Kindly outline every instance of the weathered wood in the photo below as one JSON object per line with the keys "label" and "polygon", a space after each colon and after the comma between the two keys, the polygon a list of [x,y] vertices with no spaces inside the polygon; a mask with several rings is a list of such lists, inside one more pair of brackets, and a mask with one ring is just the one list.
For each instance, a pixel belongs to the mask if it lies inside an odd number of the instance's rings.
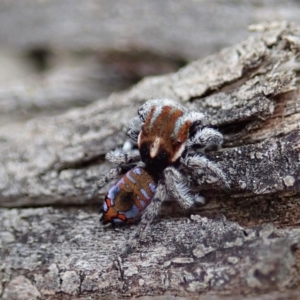
{"label": "weathered wood", "polygon": [[[228,146],[232,147],[239,144],[250,145],[233,149],[225,147],[218,159],[226,172],[231,173],[230,167],[236,173],[231,175],[233,181],[231,193],[236,194],[242,188],[257,194],[257,190],[239,183],[243,174],[248,174],[244,181],[251,183],[253,170],[265,167],[264,160],[259,157],[252,157],[256,153],[262,157],[268,155],[269,144],[257,144],[258,141],[274,138],[273,144],[281,143],[280,136],[291,132],[298,127],[299,110],[297,100],[297,86],[293,69],[298,64],[293,64],[293,58],[298,52],[297,43],[297,31],[281,25],[256,36],[251,37],[243,42],[200,61],[195,62],[173,74],[146,79],[129,91],[121,94],[114,94],[105,101],[103,99],[85,108],[75,109],[61,116],[32,120],[25,125],[9,124],[0,128],[1,149],[0,184],[0,205],[7,206],[41,205],[57,203],[85,203],[91,199],[92,192],[97,180],[108,168],[108,164],[102,162],[106,152],[123,144],[125,140],[124,127],[135,114],[139,105],[149,98],[166,97],[183,102],[188,106],[206,113],[209,123],[217,126],[228,135]],[[297,155],[297,144],[291,150],[282,143],[280,151],[272,153],[275,164],[282,156]],[[283,174],[297,177],[295,173],[298,167],[298,162],[292,159],[292,163],[279,165]],[[268,193],[277,192],[279,188],[269,187]],[[273,175],[270,170],[269,177],[276,176],[277,170],[273,168]],[[237,169],[235,161],[244,162]],[[281,191],[285,191],[287,187],[280,183]],[[283,110],[286,103],[290,109]],[[252,126],[255,130],[246,130]],[[219,89],[223,89],[218,92],[212,92]]]}
{"label": "weathered wood", "polygon": [[[200,58],[241,40],[247,36],[247,25],[283,17],[289,21],[298,21],[298,5],[292,0],[285,1],[269,0],[259,3],[255,1],[239,1],[229,0],[223,3],[219,1],[188,1],[178,0],[176,4],[172,1],[142,0],[134,5],[120,0],[114,0],[112,5],[110,0],[63,1],[10,0],[1,3],[0,18],[0,59],[1,63],[0,78],[13,78],[14,68],[18,77],[22,74],[30,79],[0,84],[0,125],[17,120],[25,120],[33,116],[61,112],[71,106],[85,104],[106,96],[113,91],[117,91],[148,75],[170,72],[187,61]],[[60,68],[58,74],[32,74],[32,58],[38,56],[38,62],[44,56],[44,66]],[[65,65],[65,60],[85,64],[84,57],[94,56],[94,68],[89,65],[81,67],[83,73],[78,74],[78,70],[66,71],[61,69],[61,63]],[[6,62],[14,57],[19,61],[7,66]],[[28,71],[29,62],[31,67]]]}
{"label": "weathered wood", "polygon": [[31,118],[45,116],[50,116],[61,114],[71,108],[77,107],[81,107],[100,99],[105,99],[113,92],[123,90],[136,83],[139,79],[149,75],[154,75],[174,72],[183,64],[168,58],[163,58],[162,56],[144,53],[144,55],[138,55],[135,51],[133,54],[108,52],[100,55],[92,53],[86,57],[80,58],[74,54],[64,54],[57,53],[50,56],[53,62],[51,67],[41,72],[29,75],[22,80],[13,80],[0,84],[0,127],[4,124],[16,122],[24,122]]}
{"label": "weathered wood", "polygon": [[[136,250],[121,260],[119,256],[135,226],[111,230],[98,225],[98,216],[92,211],[81,211],[77,209],[30,208],[0,209],[0,230],[1,280],[4,299],[18,299],[20,286],[24,294],[31,290],[32,299],[75,299],[155,295],[169,294],[191,297],[210,292],[225,295],[275,293],[294,296],[288,289],[299,287],[299,249],[300,235],[298,223],[300,212],[298,205],[299,193],[299,102],[297,60],[300,50],[300,29],[285,23],[256,26],[262,32],[254,33],[246,40],[207,58],[193,63],[173,74],[145,79],[129,91],[110,96],[84,108],[78,108],[56,117],[34,119],[24,125],[13,123],[0,127],[0,204],[7,207],[36,206],[51,204],[80,204],[101,201],[92,195],[98,178],[112,166],[104,161],[105,152],[122,145],[125,139],[124,126],[134,116],[139,105],[150,98],[166,97],[183,102],[186,106],[205,112],[208,121],[225,133],[226,141],[223,150],[207,154],[213,161],[217,161],[231,179],[231,189],[227,193],[211,182],[209,175],[199,179],[199,188],[209,201],[209,205],[193,211],[194,216],[175,219],[164,218],[155,222],[148,234],[143,236]],[[270,224],[261,224],[265,222],[276,222],[277,228]],[[200,209],[202,217],[194,215]],[[221,212],[230,219],[220,217]]]}
{"label": "weathered wood", "polygon": [[[247,36],[247,26],[261,20],[259,14],[265,12],[255,1],[249,1],[245,2],[227,1],[223,3],[219,1],[206,1],[198,2],[181,0],[177,1],[154,1],[142,0],[132,5],[121,0],[108,0],[89,0],[83,1],[67,0],[63,2],[55,0],[49,1],[26,0],[22,1],[10,0],[2,4],[2,8],[0,12],[0,43],[15,49],[29,50],[37,48],[64,49],[79,51],[84,50],[97,50],[101,52],[108,50],[129,51],[133,49],[139,51],[143,50],[175,56],[182,58],[195,59],[213,52],[227,45],[233,44]],[[277,0],[267,0],[264,4],[272,7],[272,13],[284,14],[290,17],[290,21],[298,20],[298,16],[294,2],[289,0],[290,6]],[[263,16],[262,20],[267,20],[267,16]]]}
{"label": "weathered wood", "polygon": [[227,46],[238,42],[247,37],[247,25],[260,22],[277,20],[283,18],[292,22],[298,22],[299,16],[299,8],[296,2],[292,0],[237,1],[233,0],[221,1],[191,1],[177,0],[176,2],[169,0],[164,1],[156,0],[141,0],[132,5],[126,1],[118,0],[108,0],[69,0],[61,1],[55,0],[49,1],[27,0],[6,0],[2,5],[0,13],[0,44],[19,50],[44,49],[65,49],[77,51],[89,50],[102,52],[107,50],[138,51],[147,51],[192,60],[204,57]]}
{"label": "weathered wood", "polygon": [[[0,125],[15,122],[21,123],[33,117],[54,115],[65,111],[70,107],[87,105],[97,99],[107,97],[113,91],[106,82],[109,77],[104,67],[99,65],[95,68],[95,63],[89,62],[80,67],[72,67],[61,66],[54,70],[50,71],[42,76],[32,76],[23,80],[14,81],[1,86],[0,91]],[[101,77],[106,72],[106,77],[104,81]]]}
{"label": "weathered wood", "polygon": [[299,282],[296,266],[296,248],[300,240],[300,229],[278,230],[270,225],[249,229],[245,229],[222,218],[211,220],[194,215],[188,218],[161,220],[154,225],[148,235],[142,239],[137,251],[122,261],[118,256],[130,234],[135,226],[115,230],[109,229],[104,230],[98,223],[98,214],[72,210],[68,212],[49,208],[39,208],[35,209],[25,209],[1,210],[1,244],[2,269],[1,276],[5,289],[3,299],[13,299],[8,296],[17,293],[20,283],[26,281],[27,289],[44,298],[57,299],[77,299],[76,296],[110,297],[118,299],[128,296],[153,295],[168,293],[184,296],[191,296],[210,291],[234,294],[243,293],[247,294],[254,291],[267,292],[296,286]]}

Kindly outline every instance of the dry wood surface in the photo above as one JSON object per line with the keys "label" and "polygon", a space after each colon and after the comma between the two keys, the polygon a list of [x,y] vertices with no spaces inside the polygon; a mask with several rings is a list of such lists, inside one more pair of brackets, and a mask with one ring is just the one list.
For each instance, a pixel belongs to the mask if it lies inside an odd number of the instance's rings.
{"label": "dry wood surface", "polygon": [[[145,79],[127,91],[111,95],[82,108],[76,108],[60,115],[36,118],[24,123],[12,122],[0,127],[0,267],[0,289],[3,299],[116,299],[138,296],[174,295],[190,299],[205,295],[202,299],[234,299],[241,294],[247,295],[242,299],[298,299],[300,276],[299,244],[300,240],[299,216],[300,184],[299,76],[300,28],[285,22],[253,26],[249,38],[204,59],[193,62],[175,73]],[[226,136],[223,149],[208,154],[211,160],[218,162],[231,181],[230,191],[223,191],[205,176],[199,186],[208,203],[187,213],[178,211],[172,201],[166,203],[161,216],[141,240],[137,249],[126,257],[120,258],[120,254],[136,225],[115,229],[105,229],[99,224],[97,210],[92,204],[100,205],[103,195],[93,195],[98,178],[113,166],[104,160],[105,153],[122,145],[126,139],[125,126],[136,113],[137,108],[149,98],[170,98],[206,114],[208,123],[219,129]]]}

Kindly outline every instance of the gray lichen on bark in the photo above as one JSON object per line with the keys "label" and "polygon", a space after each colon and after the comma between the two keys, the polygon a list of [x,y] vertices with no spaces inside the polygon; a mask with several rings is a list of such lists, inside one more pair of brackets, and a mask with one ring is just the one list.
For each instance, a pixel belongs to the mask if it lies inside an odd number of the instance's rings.
{"label": "gray lichen on bark", "polygon": [[[193,63],[173,74],[145,79],[130,90],[98,101],[84,108],[78,108],[56,117],[34,119],[25,124],[8,124],[0,128],[0,205],[14,209],[0,209],[1,272],[3,299],[17,299],[16,290],[20,285],[25,291],[32,290],[32,299],[79,299],[111,296],[117,298],[133,295],[156,295],[168,293],[192,297],[201,293],[213,292],[223,294],[287,291],[299,284],[299,246],[300,235],[297,223],[299,219],[299,109],[298,76],[300,44],[300,29],[291,25],[283,23],[255,27],[258,31],[244,41],[207,58]],[[199,179],[199,187],[209,201],[207,206],[195,209],[194,214],[200,210],[202,217],[196,215],[175,219],[165,218],[158,220],[141,240],[136,251],[121,260],[119,255],[135,226],[111,230],[98,225],[98,215],[94,212],[86,212],[75,209],[31,208],[14,208],[20,206],[39,206],[53,204],[84,204],[100,201],[100,197],[92,197],[97,179],[112,166],[103,160],[106,152],[122,145],[126,138],[124,128],[142,102],[154,97],[174,99],[206,114],[208,122],[224,133],[226,140],[223,150],[207,154],[213,161],[217,161],[233,182],[227,194],[204,177]],[[274,221],[277,226],[261,224],[267,221]],[[254,205],[261,214],[253,214]],[[270,208],[278,211],[270,217]],[[229,220],[220,216],[221,211]]]}

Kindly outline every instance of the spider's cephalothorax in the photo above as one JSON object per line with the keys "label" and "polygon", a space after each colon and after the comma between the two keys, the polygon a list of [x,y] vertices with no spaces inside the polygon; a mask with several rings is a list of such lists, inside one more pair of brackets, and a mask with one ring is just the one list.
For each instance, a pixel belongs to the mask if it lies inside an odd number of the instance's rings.
{"label": "spider's cephalothorax", "polygon": [[138,136],[138,146],[140,153],[141,159],[150,169],[154,169],[159,172],[163,171],[167,167],[177,162],[186,149],[186,143],[193,128],[200,125],[203,118],[203,114],[198,112],[191,112],[181,105],[170,100],[164,99],[166,100],[151,100],[147,102],[137,111],[142,124],[140,132]]}
{"label": "spider's cephalothorax", "polygon": [[[128,127],[127,134],[137,145],[137,149],[127,151],[118,149],[107,153],[106,159],[119,165],[98,181],[100,189],[105,183],[121,175],[125,167],[138,164],[142,164],[142,173],[133,175],[136,167],[124,175],[119,182],[110,189],[104,203],[102,221],[116,223],[137,218],[144,209],[144,213],[140,225],[134,236],[131,244],[135,244],[138,238],[147,226],[156,216],[164,199],[169,195],[177,200],[184,209],[190,208],[197,202],[203,203],[204,198],[193,191],[203,182],[203,177],[210,178],[214,177],[216,182],[223,186],[229,187],[229,179],[217,164],[209,160],[205,155],[203,150],[214,147],[219,148],[223,141],[223,136],[219,131],[203,125],[204,115],[199,112],[189,110],[180,104],[168,99],[157,99],[148,101],[139,108],[137,116],[133,118]],[[155,186],[147,196],[151,197],[143,200],[141,191],[149,186],[149,182]],[[148,181],[144,178],[149,177]]]}

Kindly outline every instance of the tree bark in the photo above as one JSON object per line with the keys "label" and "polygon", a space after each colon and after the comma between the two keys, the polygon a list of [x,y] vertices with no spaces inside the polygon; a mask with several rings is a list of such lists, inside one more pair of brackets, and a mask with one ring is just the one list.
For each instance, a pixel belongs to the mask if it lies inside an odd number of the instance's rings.
{"label": "tree bark", "polygon": [[67,0],[63,2],[56,0],[49,1],[27,0],[20,1],[10,0],[2,4],[0,15],[0,43],[18,50],[45,49],[55,50],[66,49],[70,51],[97,51],[102,52],[115,50],[120,51],[144,51],[191,60],[201,57],[241,40],[247,36],[247,26],[261,20],[273,20],[279,16],[283,16],[290,21],[298,21],[298,6],[291,0],[283,2],[278,0],[252,1],[202,1],[201,3],[181,0],[176,1],[141,0],[132,5],[120,0],[109,0]]}
{"label": "tree bark", "polygon": [[[246,40],[205,59],[194,62],[173,74],[145,79],[130,90],[98,101],[84,108],[78,108],[59,116],[33,119],[25,124],[10,123],[0,128],[0,203],[2,207],[0,224],[2,295],[4,299],[22,299],[19,292],[26,293],[33,299],[95,299],[99,297],[121,298],[127,296],[163,295],[168,294],[190,297],[212,293],[217,294],[216,299],[222,299],[222,295],[255,294],[266,293],[278,298],[285,297],[296,298],[299,281],[299,204],[299,134],[299,119],[298,58],[300,51],[300,29],[287,23],[274,23],[253,26],[254,33]],[[93,208],[78,211],[73,205],[101,203],[101,196],[93,196],[98,178],[112,167],[103,159],[106,152],[122,145],[126,139],[124,128],[141,104],[151,98],[170,98],[206,114],[207,122],[224,133],[225,141],[222,151],[208,153],[209,158],[218,163],[231,180],[231,190],[224,191],[209,180],[209,176],[199,179],[199,188],[209,203],[203,207],[196,207],[188,217],[168,218],[163,214],[142,239],[134,252],[121,259],[120,254],[136,225],[112,230],[98,225],[98,216]],[[72,208],[31,208],[55,204],[73,206]],[[165,209],[169,216],[175,217],[173,210],[166,203]]]}

